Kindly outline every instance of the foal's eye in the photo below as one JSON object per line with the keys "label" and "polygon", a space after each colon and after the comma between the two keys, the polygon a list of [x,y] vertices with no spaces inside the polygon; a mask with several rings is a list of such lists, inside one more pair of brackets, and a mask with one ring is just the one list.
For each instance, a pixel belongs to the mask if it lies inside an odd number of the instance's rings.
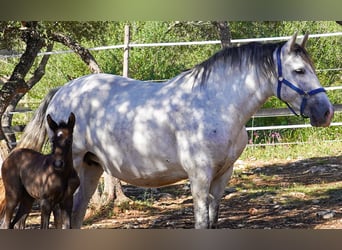
{"label": "foal's eye", "polygon": [[305,72],[305,70],[301,68],[297,69],[294,71],[298,74],[304,74]]}

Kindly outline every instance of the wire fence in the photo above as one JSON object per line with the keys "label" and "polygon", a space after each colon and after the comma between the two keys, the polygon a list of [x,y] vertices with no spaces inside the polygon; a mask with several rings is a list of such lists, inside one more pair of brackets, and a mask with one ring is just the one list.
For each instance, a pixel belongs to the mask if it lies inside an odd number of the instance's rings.
{"label": "wire fence", "polygon": [[[118,49],[141,48],[151,47],[182,46],[195,46],[208,45],[212,44],[213,45],[220,44],[221,40],[207,41],[176,42],[152,43],[134,43],[128,40],[127,40],[126,44],[114,45],[103,46],[88,48],[88,50],[93,51],[109,50]],[[292,125],[285,125],[263,126],[252,126],[246,127],[247,131],[277,130],[284,129],[298,129],[311,127],[311,124],[294,124]],[[291,36],[283,36],[279,37],[250,38],[244,39],[232,39],[230,43],[236,44],[240,44],[252,42],[264,42],[277,41],[288,40]],[[255,115],[250,119],[254,119],[260,117],[268,117],[287,116],[291,116],[292,113],[284,111],[284,109],[271,109],[267,110],[263,110]],[[314,34],[310,35],[310,38],[318,38],[327,37],[342,36],[342,32],[334,32],[336,33]],[[45,52],[39,53],[40,56],[47,55],[58,55],[70,53],[75,53],[71,50],[61,50],[57,51]],[[0,55],[0,59],[13,58],[19,57],[23,54],[19,53],[14,54]],[[342,89],[342,86],[325,87],[326,91],[338,91]],[[341,71],[342,68],[332,68],[330,69],[320,69],[316,70],[317,72],[334,71]],[[342,105],[337,105],[335,108],[335,112],[342,112]],[[342,122],[336,121],[331,124],[331,126],[342,126]],[[15,111],[18,112],[31,112],[28,110],[23,111]],[[274,143],[270,145],[278,145]],[[300,38],[304,36],[297,36]],[[262,116],[259,114],[262,113]]]}
{"label": "wire fence", "polygon": [[[130,42],[127,44],[113,45],[93,47],[87,50],[94,51],[108,50],[119,49],[123,49],[127,47],[132,48],[156,47],[184,46],[205,45],[216,45],[222,42],[219,40],[215,40],[211,41],[201,41],[179,42],[172,42],[150,43],[134,43]],[[256,38],[236,39],[232,39],[231,42],[233,44],[240,44],[252,42],[261,42],[280,41],[287,40],[291,38],[291,36],[282,36],[278,37],[272,37]],[[310,38],[318,38],[327,37],[342,36],[342,32],[336,32],[332,33],[314,34],[309,35]],[[42,52],[37,55],[43,56],[46,55],[57,55],[61,54],[74,53],[74,51],[70,50],[59,50],[61,51]],[[0,55],[0,58],[11,58],[20,57],[23,53],[14,53],[16,54]],[[302,38],[304,36],[298,36],[298,38]],[[329,70],[335,70],[334,68]]]}

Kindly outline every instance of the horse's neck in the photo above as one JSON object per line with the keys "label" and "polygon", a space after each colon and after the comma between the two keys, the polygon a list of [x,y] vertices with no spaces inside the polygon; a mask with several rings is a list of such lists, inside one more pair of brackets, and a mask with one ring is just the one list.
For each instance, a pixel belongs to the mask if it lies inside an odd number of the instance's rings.
{"label": "horse's neck", "polygon": [[268,79],[260,74],[257,74],[255,67],[249,68],[242,65],[240,71],[227,70],[225,67],[217,68],[218,72],[211,72],[207,88],[212,88],[216,92],[216,96],[221,99],[216,102],[226,107],[230,115],[236,114],[236,118],[240,121],[242,125],[245,125],[252,115],[258,110],[259,110],[269,97],[273,95],[272,85],[272,81],[276,81],[276,78]]}

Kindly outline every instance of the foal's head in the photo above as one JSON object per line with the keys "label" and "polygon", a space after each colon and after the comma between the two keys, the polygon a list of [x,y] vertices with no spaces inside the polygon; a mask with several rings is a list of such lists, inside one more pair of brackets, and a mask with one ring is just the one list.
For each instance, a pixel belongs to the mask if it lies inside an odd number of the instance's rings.
{"label": "foal's head", "polygon": [[71,113],[68,119],[68,122],[61,121],[58,125],[51,117],[49,113],[47,116],[47,121],[50,128],[53,132],[53,135],[51,139],[52,145],[52,154],[54,157],[53,165],[56,170],[62,170],[67,162],[68,161],[72,161],[71,157],[72,157],[71,151],[72,147],[73,137],[73,130],[75,123],[75,117],[74,113]]}

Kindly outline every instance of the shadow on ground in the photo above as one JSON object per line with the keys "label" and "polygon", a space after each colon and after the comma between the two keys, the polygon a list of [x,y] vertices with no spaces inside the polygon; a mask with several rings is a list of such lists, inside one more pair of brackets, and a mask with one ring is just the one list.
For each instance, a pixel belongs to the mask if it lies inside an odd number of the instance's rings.
{"label": "shadow on ground", "polygon": [[[326,228],[342,228],[342,156],[334,157],[314,158],[284,163],[276,163],[272,164],[262,163],[250,164],[246,163],[244,167],[236,170],[227,188],[221,203],[218,228],[240,229],[245,228]],[[188,182],[184,181],[168,187],[148,189],[140,188],[128,185],[123,185],[126,195],[134,201],[118,208],[109,205],[102,213],[88,218],[84,228],[194,228],[192,201]]]}

